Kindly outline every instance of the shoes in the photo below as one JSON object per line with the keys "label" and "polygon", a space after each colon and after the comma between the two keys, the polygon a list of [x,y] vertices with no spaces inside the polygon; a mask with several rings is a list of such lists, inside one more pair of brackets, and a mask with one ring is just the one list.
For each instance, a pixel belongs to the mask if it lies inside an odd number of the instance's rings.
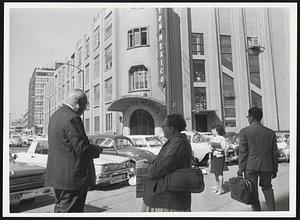
{"label": "shoes", "polygon": [[210,192],[214,193],[217,193],[219,191],[216,190],[214,190]]}
{"label": "shoes", "polygon": [[216,192],[216,195],[221,195],[225,193],[224,191],[222,192],[218,192],[220,191]]}

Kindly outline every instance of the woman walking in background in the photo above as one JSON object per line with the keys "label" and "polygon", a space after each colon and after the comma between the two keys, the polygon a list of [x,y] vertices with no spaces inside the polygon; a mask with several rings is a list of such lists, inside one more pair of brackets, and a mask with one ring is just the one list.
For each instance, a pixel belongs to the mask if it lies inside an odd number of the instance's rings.
{"label": "woman walking in background", "polygon": [[212,191],[218,195],[220,195],[224,193],[223,184],[224,180],[223,176],[223,172],[226,168],[225,161],[225,150],[227,145],[226,140],[224,136],[225,135],[225,131],[222,125],[216,125],[212,127],[212,130],[213,136],[210,136],[204,135],[200,133],[201,136],[205,139],[209,141],[210,149],[212,150],[211,165],[211,173],[214,173],[216,182],[216,191]]}
{"label": "woman walking in background", "polygon": [[164,179],[166,175],[180,168],[191,168],[192,162],[192,152],[190,143],[185,134],[179,133],[184,130],[186,126],[183,116],[179,114],[169,114],[162,125],[164,136],[168,139],[153,162],[149,165],[148,172],[148,177],[146,182],[143,200],[144,202],[142,211],[147,212],[179,212],[191,211],[191,193],[183,191],[181,192],[175,192],[165,191],[158,183],[159,180]]}

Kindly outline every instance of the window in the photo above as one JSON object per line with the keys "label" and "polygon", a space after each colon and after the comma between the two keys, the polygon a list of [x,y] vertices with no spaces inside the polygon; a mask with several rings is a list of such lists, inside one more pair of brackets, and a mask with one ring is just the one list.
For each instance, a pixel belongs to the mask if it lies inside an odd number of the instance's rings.
{"label": "window", "polygon": [[106,131],[112,131],[112,113],[106,113],[106,128],[105,126]]}
{"label": "window", "polygon": [[98,85],[94,86],[94,107],[99,106],[100,102],[100,84],[96,84]]}
{"label": "window", "polygon": [[111,101],[112,99],[112,78],[108,78],[110,79],[105,80],[105,102]]}
{"label": "window", "polygon": [[99,47],[100,43],[100,27],[98,26],[94,31],[94,50]]}
{"label": "window", "polygon": [[80,47],[78,51],[78,65],[79,67],[82,63],[82,47]]}
{"label": "window", "polygon": [[90,39],[89,37],[86,41],[85,48],[85,59],[87,59],[90,55]]}
{"label": "window", "polygon": [[[86,90],[85,93],[86,94],[88,103],[90,103],[90,90]],[[89,108],[89,105],[87,105],[87,109],[86,110],[90,109]]]}
{"label": "window", "polygon": [[94,58],[94,78],[98,77],[100,73],[99,74],[100,68],[100,61],[99,54],[98,56]]}
{"label": "window", "polygon": [[66,96],[68,96],[70,91],[70,87],[69,82],[68,80],[67,85]]}
{"label": "window", "polygon": [[90,64],[86,65],[85,70],[85,84],[88,84],[89,83],[90,73],[90,65],[88,65]]}
{"label": "window", "polygon": [[194,103],[194,109],[197,110],[206,110],[207,108],[206,91],[206,87],[194,87],[194,95],[193,99]]}
{"label": "window", "polygon": [[236,118],[235,103],[234,82],[234,79],[225,73],[223,71],[223,88],[224,106],[225,126],[226,127],[236,127],[236,123],[235,116]]}
{"label": "window", "polygon": [[90,131],[90,118],[85,118],[85,129],[86,133],[89,133]]}
{"label": "window", "polygon": [[251,91],[252,105],[253,108],[254,106],[257,107],[262,108],[262,97],[260,95],[253,91]]}
{"label": "window", "polygon": [[105,70],[107,70],[111,68],[112,66],[112,44],[111,44],[106,48],[105,49]]}
{"label": "window", "polygon": [[112,35],[112,23],[111,23],[107,25],[105,29],[105,39],[106,39]]}
{"label": "window", "polygon": [[141,28],[136,28],[128,31],[128,48],[130,48],[135,47],[148,45],[148,29],[145,27]]}
{"label": "window", "polygon": [[141,65],[137,66],[134,66],[130,68],[129,73],[129,80],[130,86],[129,90],[132,91],[139,90],[148,89],[148,70],[145,66]]}
{"label": "window", "polygon": [[259,61],[258,53],[256,52],[254,52],[249,49],[248,55],[249,63],[250,81],[252,83],[259,88],[261,88],[260,78]]}
{"label": "window", "polygon": [[193,74],[194,82],[205,82],[205,60],[199,60],[193,59]]}
{"label": "window", "polygon": [[98,116],[94,117],[94,131],[95,133],[99,133],[100,131],[100,118],[101,117]]}
{"label": "window", "polygon": [[221,55],[221,59],[222,65],[223,65],[228,68],[228,69],[233,70],[232,61],[232,57],[231,40],[231,36],[225,35],[220,35],[220,41]]}
{"label": "window", "polygon": [[204,46],[203,33],[192,33],[192,54],[195,55],[204,55]]}
{"label": "window", "polygon": [[63,85],[62,88],[61,95],[63,101],[64,99],[64,95],[65,85]]}
{"label": "window", "polygon": [[73,75],[72,80],[71,85],[72,83],[71,87],[72,85],[72,91],[74,91],[75,87],[75,80]]}
{"label": "window", "polygon": [[82,72],[80,70],[77,74],[78,83],[77,88],[81,88],[82,83],[81,80],[81,76]]}

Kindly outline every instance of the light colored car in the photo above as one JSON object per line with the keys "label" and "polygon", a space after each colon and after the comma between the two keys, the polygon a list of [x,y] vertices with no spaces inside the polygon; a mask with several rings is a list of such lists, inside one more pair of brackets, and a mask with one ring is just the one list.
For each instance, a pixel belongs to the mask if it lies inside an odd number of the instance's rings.
{"label": "light colored car", "polygon": [[[182,133],[186,134],[191,144],[192,149],[194,157],[198,159],[199,162],[204,163],[207,165],[208,165],[209,161],[209,155],[211,151],[209,147],[208,142],[202,139],[198,133],[194,131],[183,131]],[[212,133],[210,132],[201,132],[201,134],[208,136],[212,135]]]}
{"label": "light colored car", "polygon": [[126,137],[128,137],[131,139],[135,146],[141,149],[147,150],[155,154],[156,155],[159,153],[163,145],[164,144],[160,141],[159,137],[152,135],[130,135]]}
{"label": "light colored car", "polygon": [[[110,155],[100,154],[100,158],[95,158],[94,161],[96,176],[96,185],[107,185],[121,182],[129,180],[132,175],[133,177],[134,168],[131,167],[130,161],[128,158],[114,155]],[[46,168],[48,155],[48,140],[44,138],[40,138],[42,139],[37,139],[33,140],[27,152],[21,152],[16,154],[16,161],[29,163],[42,166]]]}
{"label": "light colored car", "polygon": [[10,144],[8,144],[12,147],[22,147],[22,144],[23,142],[21,137],[17,135],[13,136],[11,136],[10,140]]}
{"label": "light colored car", "polygon": [[18,205],[21,201],[28,200],[33,201],[37,197],[52,195],[52,191],[51,187],[45,187],[45,168],[43,167],[31,164],[19,162],[15,161],[11,154],[9,154],[9,170],[10,178],[9,182],[10,194],[10,205]]}

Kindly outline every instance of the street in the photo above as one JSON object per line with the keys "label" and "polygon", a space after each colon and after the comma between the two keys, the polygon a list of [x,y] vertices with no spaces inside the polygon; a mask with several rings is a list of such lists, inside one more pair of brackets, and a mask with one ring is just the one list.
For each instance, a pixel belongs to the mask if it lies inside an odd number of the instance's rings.
{"label": "street", "polygon": [[[88,192],[85,209],[85,212],[140,212],[142,205],[142,198],[136,198],[135,193],[136,186],[129,186],[127,182],[104,188],[97,188]],[[204,175],[205,185],[205,192],[192,194],[192,212],[244,212],[251,211],[251,206],[243,204],[231,199],[228,184],[228,179],[231,177],[236,176],[237,165],[229,165],[229,171],[224,172],[225,186],[224,186],[226,193],[222,195],[216,195],[211,192],[215,183],[214,182],[214,177],[212,174]],[[289,163],[280,163],[277,178],[272,181],[276,201],[277,211],[289,211]],[[33,202],[25,202],[15,207],[11,207],[10,213],[18,213],[22,212],[29,213],[49,213],[53,212],[54,197],[45,197],[37,199]],[[262,206],[262,210],[266,210],[266,206],[264,202],[264,198],[260,188],[259,195]]]}

